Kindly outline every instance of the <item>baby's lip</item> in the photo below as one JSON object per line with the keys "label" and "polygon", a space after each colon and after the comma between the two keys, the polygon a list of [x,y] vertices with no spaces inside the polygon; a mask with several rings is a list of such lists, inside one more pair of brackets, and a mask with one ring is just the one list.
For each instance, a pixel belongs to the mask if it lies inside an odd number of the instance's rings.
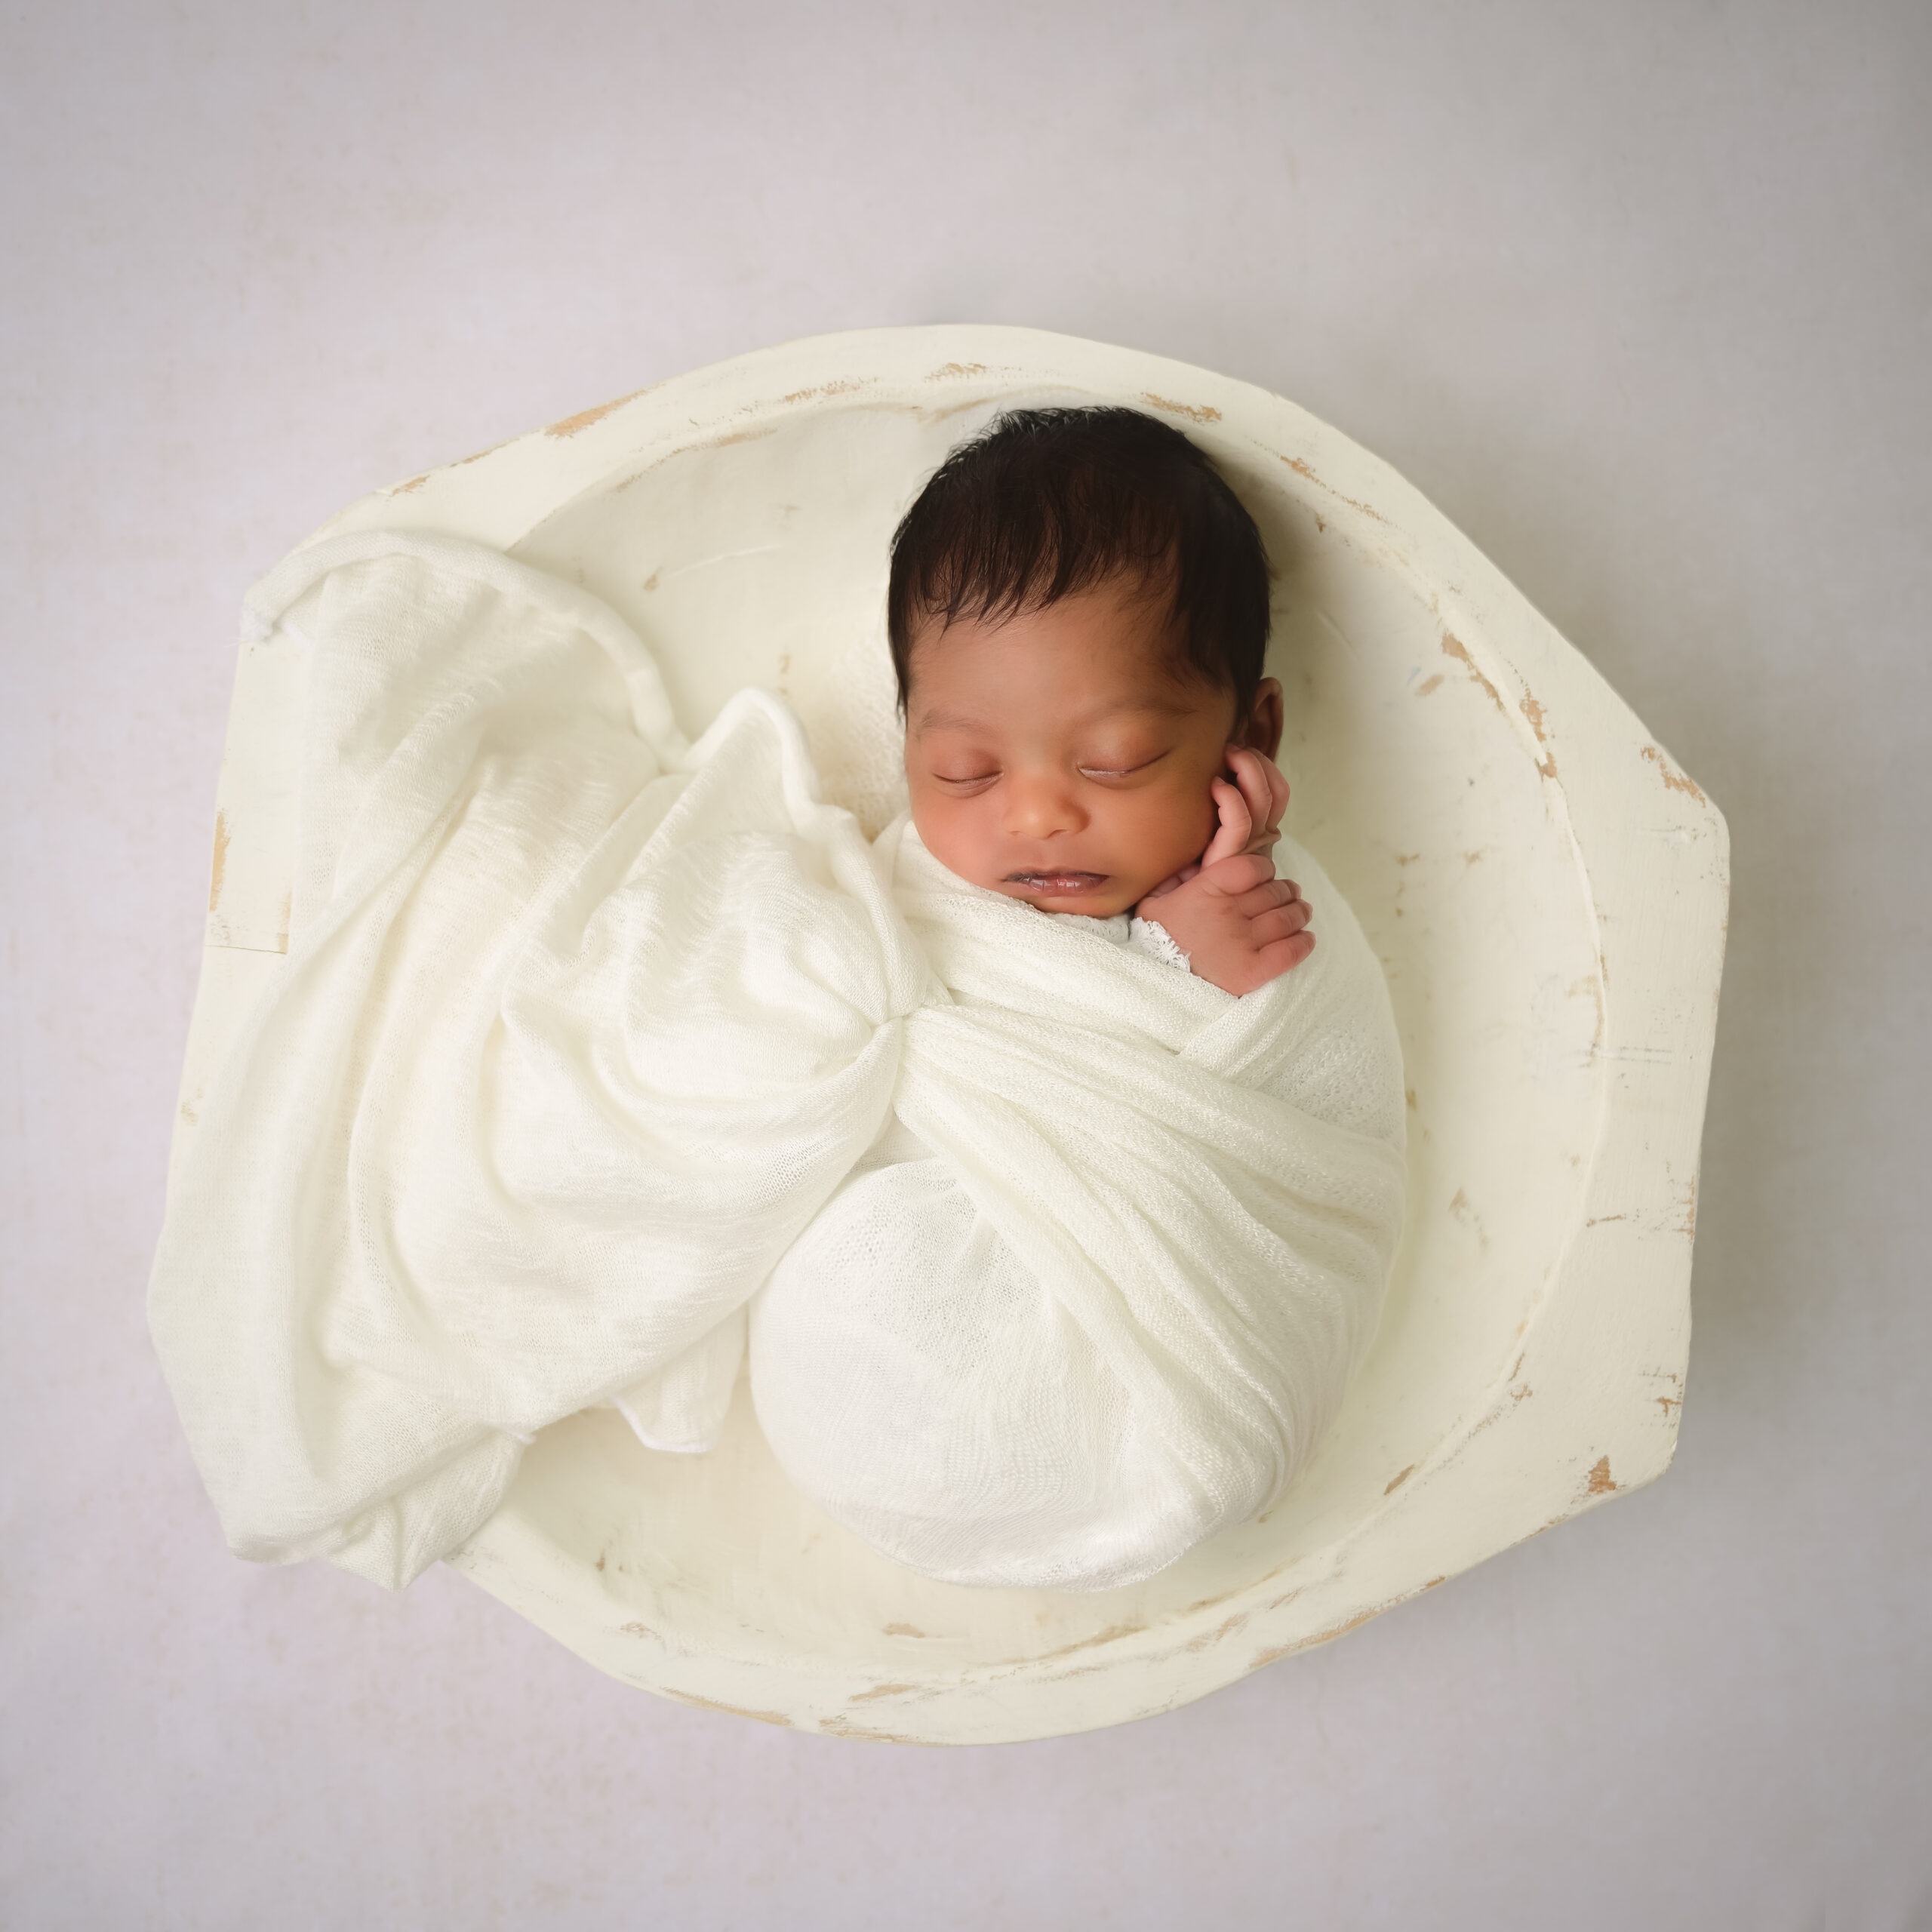
{"label": "baby's lip", "polygon": [[1011,872],[1004,881],[1058,897],[1092,891],[1106,884],[1111,875],[1069,869],[1041,869]]}

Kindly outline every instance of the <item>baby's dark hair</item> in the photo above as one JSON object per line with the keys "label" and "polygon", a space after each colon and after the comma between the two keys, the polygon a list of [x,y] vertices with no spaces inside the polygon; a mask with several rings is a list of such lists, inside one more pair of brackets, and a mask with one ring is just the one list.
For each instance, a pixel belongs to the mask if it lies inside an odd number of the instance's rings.
{"label": "baby's dark hair", "polygon": [[1121,406],[1009,411],[951,453],[909,509],[892,540],[888,626],[902,712],[909,697],[911,645],[924,622],[999,620],[1049,605],[1123,574],[1168,589],[1188,667],[1210,684],[1232,688],[1238,722],[1248,716],[1261,676],[1270,623],[1268,558],[1254,520],[1201,450],[1174,427]]}

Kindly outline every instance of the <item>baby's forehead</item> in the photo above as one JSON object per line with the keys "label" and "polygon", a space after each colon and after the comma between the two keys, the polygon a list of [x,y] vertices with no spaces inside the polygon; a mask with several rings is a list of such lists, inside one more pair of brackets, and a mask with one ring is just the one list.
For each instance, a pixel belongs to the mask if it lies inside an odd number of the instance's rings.
{"label": "baby's forehead", "polygon": [[1166,715],[1192,712],[1215,694],[1188,654],[1186,637],[1164,608],[1121,595],[1110,585],[1047,604],[931,623],[919,632],[906,666],[907,714],[916,728],[932,728],[935,714],[1005,712],[1017,706],[1097,716],[1134,711]]}

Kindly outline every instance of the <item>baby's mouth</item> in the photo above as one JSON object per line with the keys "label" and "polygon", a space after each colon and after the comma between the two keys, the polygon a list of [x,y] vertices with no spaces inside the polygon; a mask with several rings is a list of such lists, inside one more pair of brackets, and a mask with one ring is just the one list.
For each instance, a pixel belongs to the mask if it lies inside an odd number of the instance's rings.
{"label": "baby's mouth", "polygon": [[1110,875],[1096,872],[1069,870],[1016,872],[1008,875],[1004,882],[1043,896],[1060,897],[1078,896],[1094,892],[1106,884]]}

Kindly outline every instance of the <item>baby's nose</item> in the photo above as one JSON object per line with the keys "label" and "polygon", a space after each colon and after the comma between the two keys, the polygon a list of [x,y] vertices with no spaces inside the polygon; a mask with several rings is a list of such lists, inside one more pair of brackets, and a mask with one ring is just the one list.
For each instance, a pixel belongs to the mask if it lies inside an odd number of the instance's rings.
{"label": "baby's nose", "polygon": [[1072,781],[1060,774],[1042,772],[1011,774],[1007,786],[1006,829],[1017,835],[1036,838],[1084,829],[1088,818]]}

